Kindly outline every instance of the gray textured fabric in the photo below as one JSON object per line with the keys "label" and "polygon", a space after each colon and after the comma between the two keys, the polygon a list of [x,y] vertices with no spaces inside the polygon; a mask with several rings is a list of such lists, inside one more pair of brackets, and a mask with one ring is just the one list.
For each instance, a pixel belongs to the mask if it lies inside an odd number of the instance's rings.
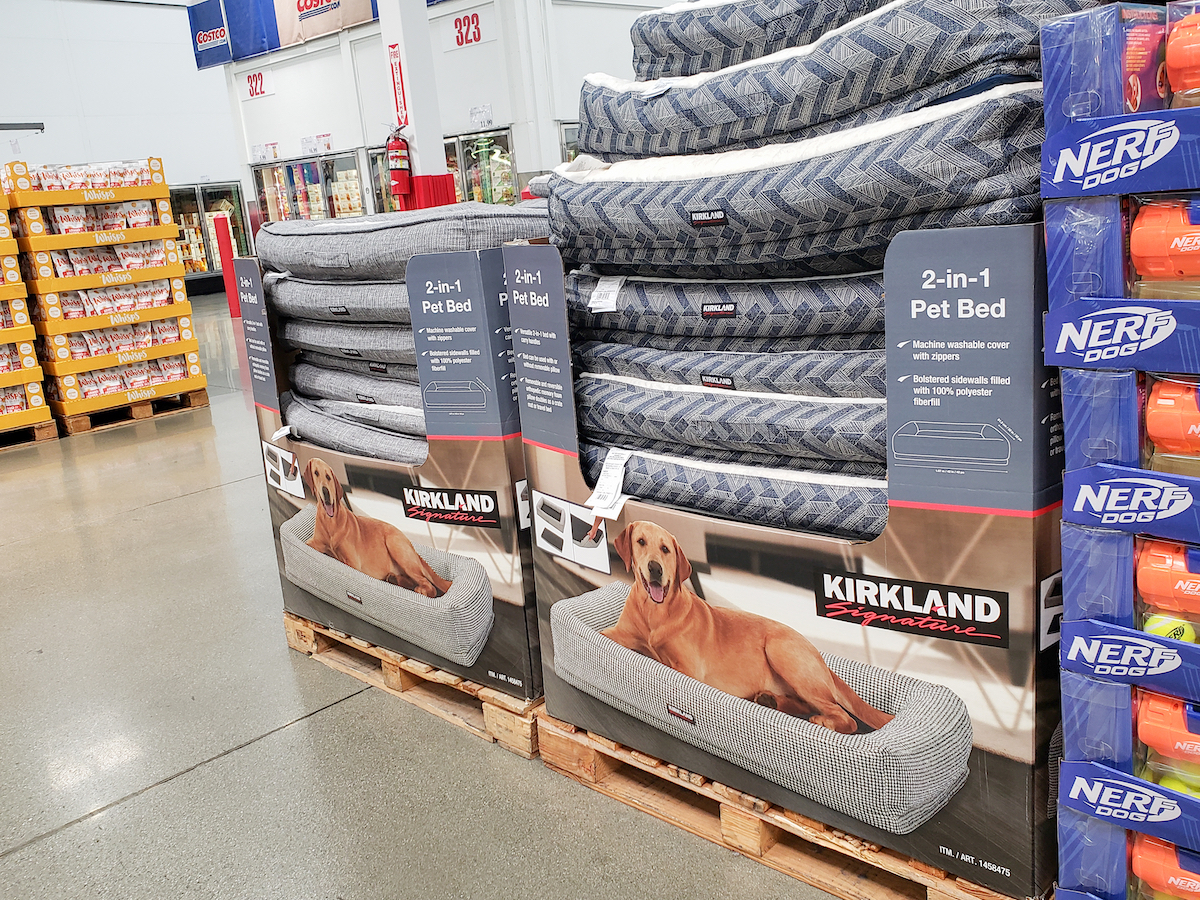
{"label": "gray textured fabric", "polygon": [[579,330],[571,335],[575,342],[594,341],[602,343],[613,343],[673,352],[725,352],[743,354],[752,354],[820,351],[851,351],[884,349],[884,335],[880,333],[840,334],[806,336],[794,338],[690,337],[685,337],[606,329],[602,330]]}
{"label": "gray textured fabric", "polygon": [[[683,447],[676,443],[627,435],[613,436],[585,431],[579,433],[580,440],[604,449],[619,448],[635,450],[670,458],[685,458],[694,462],[741,466],[759,469],[783,469],[807,472],[848,475],[886,481],[887,473],[886,464],[879,462],[868,462],[818,459],[743,451],[720,450],[701,447]],[[589,487],[595,487],[594,481],[588,481]]]}
{"label": "gray textured fabric", "polygon": [[580,100],[579,152],[599,156],[645,157],[703,153],[775,141],[794,141],[875,122],[982,89],[1003,80],[1040,78],[1039,31],[1041,23],[1094,4],[1094,0],[898,0],[825,33],[812,44],[789,49],[716,72],[638,83],[600,75],[585,77]]}
{"label": "gray textured fabric", "polygon": [[422,406],[421,391],[419,385],[394,379],[381,378],[341,371],[324,369],[305,363],[300,363],[292,367],[290,379],[293,388],[306,397],[317,399],[337,400],[358,403],[410,407],[420,410]]}
{"label": "gray textured fabric", "polygon": [[976,224],[1012,224],[1040,217],[1039,185],[1042,112],[1040,86],[1007,85],[973,97],[827,137],[764,149],[604,164],[585,156],[555,171],[550,202],[552,238],[574,264],[590,263],[598,272],[684,278],[751,278],[843,274],[879,268],[889,240],[903,230]]}
{"label": "gray textured fabric", "polygon": [[635,20],[631,29],[634,68],[637,78],[642,81],[714,71],[814,41],[824,33],[883,5],[886,0],[726,0],[722,2],[683,2],[641,14]]}
{"label": "gray textured fabric", "polygon": [[445,659],[463,666],[473,666],[487,641],[494,621],[493,604],[490,582],[482,565],[473,559],[413,543],[414,550],[442,577],[453,584],[442,597],[431,598],[391,583],[378,580],[312,548],[307,542],[314,535],[316,507],[309,505],[280,526],[280,538],[284,559],[284,572],[288,580],[324,600]]}
{"label": "gray textured fabric", "polygon": [[268,303],[281,316],[331,322],[410,323],[407,288],[403,282],[327,282],[309,281],[269,272],[263,282]]}
{"label": "gray textured fabric", "polygon": [[580,427],[587,432],[612,436],[629,435],[694,447],[850,461],[879,462],[886,460],[886,404],[880,399],[817,398],[775,393],[756,393],[648,382],[611,376],[582,374],[575,384],[576,409]]}
{"label": "gray textured fabric", "polygon": [[682,336],[778,337],[884,331],[882,273],[799,280],[721,281],[668,280],[629,278],[620,287],[613,312],[590,313],[587,305],[600,279],[587,271],[571,271],[565,282],[569,318],[574,328],[627,330]]}
{"label": "gray textured fabric", "polygon": [[318,410],[344,421],[366,425],[403,435],[418,437],[425,437],[427,432],[423,410],[420,406],[397,406],[338,400],[317,399],[311,401],[311,405]]}
{"label": "gray textured fabric", "polygon": [[610,343],[584,342],[573,347],[577,369],[587,373],[629,377],[666,385],[675,384],[722,388],[737,391],[771,392],[833,398],[884,397],[886,388],[886,351],[767,353],[694,352],[688,353],[662,351]]}
{"label": "gray textured fabric", "polygon": [[410,327],[394,325],[339,324],[290,319],[280,322],[281,338],[290,346],[327,355],[387,363],[399,363],[415,367],[416,361],[414,337]]}
{"label": "gray textured fabric", "polygon": [[[679,454],[662,456],[641,451],[629,459],[624,467],[623,490],[629,495],[683,509],[755,525],[821,533],[856,540],[872,540],[881,534],[887,521],[887,481],[786,469],[775,470],[729,464],[718,465]],[[609,448],[582,440],[579,445],[582,471],[591,484],[597,479]]]}
{"label": "gray textured fabric", "polygon": [[908,834],[934,816],[966,782],[973,737],[970,715],[962,699],[945,687],[830,654],[822,654],[827,665],[867,703],[896,717],[882,728],[866,734],[843,735],[800,718],[724,693],[617,643],[600,632],[616,624],[629,593],[629,585],[616,581],[602,588],[554,603],[550,612],[554,671],[571,685],[656,728],[834,810],[891,833]]}
{"label": "gray textured fabric", "polygon": [[282,419],[300,439],[312,444],[330,449],[377,459],[384,459],[411,466],[421,466],[428,456],[428,445],[425,440],[395,433],[335,416],[319,408],[312,403],[291,395],[289,400],[282,403]]}
{"label": "gray textured fabric", "polygon": [[358,218],[273,222],[262,226],[255,240],[260,260],[266,269],[290,273],[293,277],[322,281],[404,281],[407,261],[418,254],[489,249],[513,240],[543,237],[548,233],[546,205],[541,200],[522,203],[514,207],[468,202],[409,212],[390,213]]}
{"label": "gray textured fabric", "polygon": [[317,352],[305,351],[298,355],[299,360],[322,369],[341,371],[377,378],[419,384],[419,373],[415,365],[382,362],[339,356],[334,356]]}

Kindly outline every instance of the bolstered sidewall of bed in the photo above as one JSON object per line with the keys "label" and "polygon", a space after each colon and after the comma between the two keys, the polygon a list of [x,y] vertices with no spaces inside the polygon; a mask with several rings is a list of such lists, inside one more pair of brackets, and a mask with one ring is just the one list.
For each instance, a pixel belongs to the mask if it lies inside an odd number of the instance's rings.
{"label": "bolstered sidewall of bed", "polygon": [[[873,540],[855,540],[755,524],[709,513],[630,498],[596,515],[601,485],[584,474],[576,415],[562,262],[554,246],[505,246],[505,254],[532,521],[532,552],[548,714],[1012,897],[1038,897],[1050,890],[1056,867],[1050,754],[1058,713],[1057,641],[1062,602],[1059,547],[1062,447],[1057,375],[1041,363],[1041,323],[1046,304],[1043,234],[1039,225],[908,232],[894,239],[886,260],[887,432],[887,521]],[[638,522],[650,522],[673,538],[691,573],[680,584],[706,604],[784,624],[810,641],[834,674],[892,720],[876,730],[843,735],[772,705],[714,689],[608,637],[636,583],[636,553],[620,537]],[[730,643],[757,641],[750,632]]]}

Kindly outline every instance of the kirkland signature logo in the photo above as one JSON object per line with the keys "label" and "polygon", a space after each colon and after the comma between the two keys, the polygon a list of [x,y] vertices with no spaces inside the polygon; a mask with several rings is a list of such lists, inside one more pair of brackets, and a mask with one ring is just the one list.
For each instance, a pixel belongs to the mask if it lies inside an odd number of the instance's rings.
{"label": "kirkland signature logo", "polygon": [[1068,660],[1087,668],[1097,675],[1140,677],[1161,675],[1179,668],[1182,662],[1179,653],[1174,649],[1150,638],[1116,635],[1107,635],[1102,637],[1088,636],[1075,636],[1067,652]]}
{"label": "kirkland signature logo", "polygon": [[195,39],[197,50],[205,50],[217,46],[228,43],[228,40],[226,28],[222,26],[214,29],[198,32]]}
{"label": "kirkland signature logo", "polygon": [[1083,317],[1079,321],[1062,323],[1056,346],[1056,353],[1069,352],[1087,362],[1116,359],[1129,356],[1162,343],[1176,331],[1177,321],[1172,312],[1146,306],[1128,306],[1103,310]]}
{"label": "kirkland signature logo", "polygon": [[1148,787],[1138,786],[1112,779],[1089,779],[1077,775],[1070,791],[1070,798],[1079,801],[1088,806],[1091,813],[1099,817],[1137,822],[1165,822],[1178,818],[1182,813],[1176,801]]}
{"label": "kirkland signature logo", "polygon": [[1112,478],[1094,485],[1082,484],[1072,507],[1075,512],[1089,514],[1104,524],[1148,523],[1173,517],[1189,510],[1194,502],[1189,489],[1169,482],[1147,477],[1131,477]]}
{"label": "kirkland signature logo", "polygon": [[1057,185],[1066,178],[1070,183],[1080,185],[1085,191],[1133,175],[1166,157],[1178,143],[1180,132],[1174,120],[1143,119],[1111,126],[1088,135],[1075,149],[1064,148],[1060,153],[1053,181]]}

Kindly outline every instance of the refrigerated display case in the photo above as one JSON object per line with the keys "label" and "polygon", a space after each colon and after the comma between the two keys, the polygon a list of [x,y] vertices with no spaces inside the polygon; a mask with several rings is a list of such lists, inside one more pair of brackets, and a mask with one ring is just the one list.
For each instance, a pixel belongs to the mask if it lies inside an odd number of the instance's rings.
{"label": "refrigerated display case", "polygon": [[386,147],[372,148],[367,151],[368,155],[372,188],[374,200],[374,208],[376,212],[395,212],[400,211],[390,190],[390,175]]}
{"label": "refrigerated display case", "polygon": [[253,252],[240,185],[236,183],[216,183],[212,184],[180,185],[170,187],[170,200],[173,212],[180,227],[180,244],[187,277],[193,278],[219,273],[221,266],[213,220],[216,215],[223,213],[229,217],[235,255],[250,256]]}
{"label": "refrigerated display case", "polygon": [[368,211],[364,203],[358,153],[349,153],[283,162],[252,168],[260,208],[268,221],[354,217],[365,215]]}
{"label": "refrigerated display case", "polygon": [[518,198],[516,168],[513,160],[511,130],[503,129],[445,138],[447,170],[456,173],[456,191],[459,201],[466,200],[510,205],[515,204]]}

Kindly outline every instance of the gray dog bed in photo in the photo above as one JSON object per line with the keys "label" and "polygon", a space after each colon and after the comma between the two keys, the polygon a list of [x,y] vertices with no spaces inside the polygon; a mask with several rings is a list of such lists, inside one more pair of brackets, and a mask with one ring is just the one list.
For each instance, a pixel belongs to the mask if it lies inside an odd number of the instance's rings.
{"label": "gray dog bed in photo", "polygon": [[340,371],[373,378],[404,382],[414,385],[419,384],[419,373],[417,367],[411,364],[392,363],[341,356],[334,356],[320,352],[306,351],[298,355],[299,361],[327,371]]}
{"label": "gray dog bed in photo", "polygon": [[1040,77],[1039,32],[1041,23],[1094,4],[1089,0],[896,0],[824,33],[813,42],[713,72],[651,81],[631,81],[600,74],[586,75],[580,98],[579,152],[606,158],[645,157],[703,153],[805,139],[821,134],[866,125],[1015,80],[1037,81]]}
{"label": "gray dog bed in photo", "polygon": [[[739,454],[730,462],[715,463],[701,457],[686,456],[687,448],[676,446],[673,455],[639,451],[624,463],[623,490],[628,495],[682,509],[749,524],[816,533],[855,540],[873,540],[881,534],[888,520],[886,480],[791,468],[768,469],[755,466],[755,454]],[[582,439],[579,443],[581,469],[589,484],[595,484],[609,448]]]}
{"label": "gray dog bed in photo", "polygon": [[1040,149],[1043,135],[1041,85],[1001,86],[980,95],[902,115],[870,125],[796,143],[692,157],[671,157],[604,164],[586,155],[554,170],[550,203],[552,238],[568,259],[605,273],[676,278],[748,278],[845,274],[879,269],[889,240],[903,230],[976,224],[1014,224],[1039,218]]}
{"label": "gray dog bed in photo", "polygon": [[651,726],[836,811],[893,834],[909,834],[936,814],[965,783],[973,740],[971,720],[965,702],[949,689],[858,662],[823,653],[826,664],[869,704],[896,717],[885,726],[869,734],[843,735],[802,719],[719,691],[612,641],[600,632],[616,624],[631,588],[616,581],[603,588],[557,602],[550,608],[554,670],[565,682]]}
{"label": "gray dog bed in photo", "polygon": [[290,346],[327,355],[386,363],[399,363],[415,367],[416,357],[414,338],[411,328],[395,325],[339,324],[290,319],[280,322],[281,337]]}
{"label": "gray dog bed in photo", "polygon": [[322,282],[294,278],[276,273],[268,273],[264,279],[264,287],[268,303],[280,316],[330,322],[383,323],[409,324],[411,320],[408,303],[407,285],[402,282]]}
{"label": "gray dog bed in photo", "polygon": [[572,333],[573,342],[592,341],[607,344],[617,344],[663,351],[688,353],[697,352],[712,353],[721,352],[743,354],[787,353],[817,351],[847,351],[880,350],[884,349],[884,336],[883,332],[821,335],[785,338],[704,337],[663,335],[641,332],[605,329],[599,330],[581,329]]}
{"label": "gray dog bed in photo", "polygon": [[320,220],[302,220],[266,223],[259,231],[255,243],[264,269],[287,273],[296,278],[320,281],[404,281],[407,263],[414,255],[495,248],[513,240],[544,237],[548,231],[546,204],[542,201],[532,201],[511,206],[467,202],[407,212],[381,214],[367,217]]}
{"label": "gray dog bed in photo", "polygon": [[598,283],[598,275],[576,270],[566,277],[566,296],[570,320],[576,328],[625,330],[684,336],[787,337],[823,334],[879,332],[884,330],[883,273],[798,280],[709,281],[626,278],[617,295],[613,312],[591,313],[587,305]]}
{"label": "gray dog bed in photo", "polygon": [[388,582],[377,580],[307,545],[315,529],[316,506],[308,505],[279,528],[287,580],[312,594],[407,641],[459,665],[472,666],[489,638],[494,620],[492,591],[486,571],[476,560],[413,543],[413,547],[437,574],[453,584],[441,597],[431,598]]}
{"label": "gray dog bed in photo", "polygon": [[292,386],[301,394],[309,398],[345,401],[351,403],[411,407],[421,411],[422,401],[420,386],[414,383],[338,370],[325,369],[302,362],[292,367],[290,375]]}
{"label": "gray dog bed in photo", "polygon": [[397,433],[337,415],[316,405],[338,401],[306,401],[293,394],[282,405],[282,419],[300,439],[317,446],[376,459],[388,460],[411,466],[421,466],[428,456],[428,444],[425,439]]}
{"label": "gray dog bed in photo", "polygon": [[706,388],[691,385],[665,384],[624,377],[584,374],[576,380],[575,395],[579,426],[589,432],[611,436],[630,435],[694,447],[852,461],[879,462],[886,461],[886,402],[881,398],[840,398]]}

